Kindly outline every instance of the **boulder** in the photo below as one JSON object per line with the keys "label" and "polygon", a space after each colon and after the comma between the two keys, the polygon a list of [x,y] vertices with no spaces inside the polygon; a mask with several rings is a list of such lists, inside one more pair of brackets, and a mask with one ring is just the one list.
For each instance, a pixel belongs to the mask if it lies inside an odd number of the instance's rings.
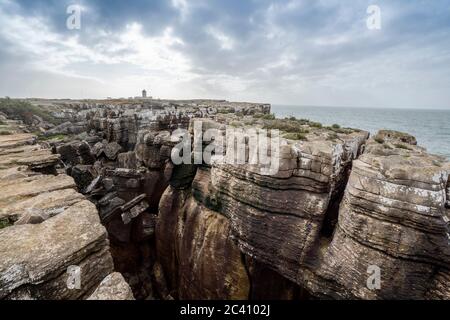
{"label": "boulder", "polygon": [[68,135],[71,134],[79,134],[85,130],[85,126],[83,122],[79,123],[65,122],[61,124],[54,127],[49,130],[46,131],[45,134],[47,136],[58,134]]}
{"label": "boulder", "polygon": [[393,141],[402,142],[411,145],[417,145],[417,141],[415,137],[407,133],[391,130],[381,130],[374,136],[374,140],[384,141],[385,142],[389,142]]}
{"label": "boulder", "polygon": [[124,224],[126,224],[130,223],[132,219],[136,218],[136,217],[147,209],[149,205],[148,204],[146,200],[145,202],[146,194],[142,194],[125,204],[121,207],[121,211],[123,212],[121,216]]}
{"label": "boulder", "polygon": [[116,160],[118,154],[121,152],[122,148],[117,142],[111,142],[106,145],[104,149],[104,152],[107,158],[111,160]]}
{"label": "boulder", "polygon": [[[112,272],[113,267],[105,228],[100,223],[95,206],[87,201],[82,201],[75,204],[56,216],[39,224],[31,224],[12,226],[0,230],[0,256],[0,298],[7,299],[78,299],[92,292],[92,288],[98,285],[105,276]],[[68,280],[71,275],[69,266],[79,267],[80,287],[76,289],[68,285]]]}
{"label": "boulder", "polygon": [[22,196],[21,200],[16,201],[4,206],[0,210],[0,218],[7,218],[17,224],[38,223],[39,223],[65,211],[69,207],[85,199],[81,194],[77,193],[74,189],[69,188],[61,190],[45,192],[39,194],[35,196]]}
{"label": "boulder", "polygon": [[77,165],[72,168],[71,172],[71,176],[72,176],[76,183],[76,184],[80,190],[86,190],[87,187],[91,184],[94,179],[95,174],[92,169],[92,165]]}
{"label": "boulder", "polygon": [[94,292],[87,300],[135,300],[132,291],[130,287],[121,274],[117,272],[114,272],[103,279],[103,280]]}
{"label": "boulder", "polygon": [[61,145],[56,148],[56,153],[60,155],[63,162],[68,166],[74,166],[79,164],[86,165],[90,165],[94,164],[94,158],[92,157],[90,147],[88,143],[83,141],[75,141]]}

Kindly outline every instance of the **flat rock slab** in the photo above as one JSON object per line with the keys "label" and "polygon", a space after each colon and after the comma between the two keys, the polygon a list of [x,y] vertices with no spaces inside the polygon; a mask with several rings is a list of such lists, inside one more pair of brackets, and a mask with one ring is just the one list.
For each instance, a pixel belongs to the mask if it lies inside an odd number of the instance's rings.
{"label": "flat rock slab", "polygon": [[36,168],[41,168],[56,165],[59,159],[60,159],[59,155],[53,154],[44,154],[40,155],[32,156],[21,159],[17,161],[17,164],[22,165],[26,165],[33,169]]}
{"label": "flat rock slab", "polygon": [[15,134],[1,138],[0,136],[0,169],[5,169],[17,166],[26,166],[32,170],[41,169],[54,166],[58,163],[60,156],[56,154],[52,154],[51,150],[42,148],[41,146],[36,144],[36,137],[29,134]]}
{"label": "flat rock slab", "polygon": [[25,216],[40,216],[44,220],[45,220],[62,212],[71,206],[81,201],[85,200],[85,197],[73,189],[65,189],[56,191],[42,193],[34,197],[20,201],[15,202],[1,208],[0,209],[0,219],[7,218],[10,220],[20,222]]}
{"label": "flat rock slab", "polygon": [[79,299],[88,297],[103,279],[113,271],[113,263],[109,248],[106,229],[101,225],[96,207],[75,190],[76,186],[73,178],[66,175],[46,175],[32,170],[55,165],[60,158],[35,143],[35,136],[26,134],[16,134],[7,137],[0,136],[0,292],[0,299]]}
{"label": "flat rock slab", "polygon": [[0,136],[0,149],[4,149],[13,148],[26,145],[34,144],[36,138],[37,137],[31,134],[27,134],[23,133],[25,134],[17,134],[2,136]]}
{"label": "flat rock slab", "polygon": [[26,153],[35,151],[40,150],[42,150],[41,146],[37,145],[23,145],[13,148],[5,149],[0,147],[0,156],[7,155],[9,155],[17,153]]}
{"label": "flat rock slab", "polygon": [[76,187],[74,179],[66,175],[51,176],[45,175],[37,175],[16,180],[0,181],[0,187],[2,191],[0,194],[0,206],[2,207],[18,201],[24,200],[38,195],[42,193],[72,188]]}
{"label": "flat rock slab", "polygon": [[[44,286],[46,282],[56,281],[55,277],[62,277],[67,279],[66,269],[72,265],[79,265],[87,261],[89,266],[81,270],[81,288],[77,290],[72,290],[58,286],[58,290],[54,293],[40,290],[31,295],[38,298],[60,299],[73,298],[79,298],[90,289],[99,277],[103,278],[113,270],[112,258],[109,253],[103,250],[108,247],[107,233],[105,229],[100,223],[95,205],[85,200],[72,206],[62,213],[40,224],[34,225],[21,225],[8,227],[0,230],[0,257],[0,298],[6,298],[15,290],[27,285],[36,286]],[[99,257],[95,254],[100,252],[104,252]],[[96,270],[102,271],[97,274]],[[33,290],[27,289],[28,293]]]}

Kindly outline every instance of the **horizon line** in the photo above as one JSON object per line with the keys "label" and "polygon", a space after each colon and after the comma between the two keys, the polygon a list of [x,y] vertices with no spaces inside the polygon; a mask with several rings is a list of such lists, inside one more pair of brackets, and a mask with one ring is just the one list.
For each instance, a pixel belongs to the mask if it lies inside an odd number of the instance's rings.
{"label": "horizon line", "polygon": [[[450,106],[446,107],[419,107],[405,106],[393,107],[381,106],[377,107],[373,106],[339,105],[331,105],[309,104],[293,104],[289,103],[267,102],[257,101],[252,99],[246,100],[241,100],[222,98],[168,98],[154,97],[147,100],[156,100],[191,101],[205,100],[250,103],[270,104],[272,106],[297,107],[332,108],[377,109],[388,109],[411,110],[427,110],[446,111],[450,111]],[[20,100],[31,100],[35,99],[38,100],[131,100],[139,100],[140,96],[126,97],[114,97],[92,98],[73,98],[65,97],[67,98],[43,97],[16,97],[4,96],[1,98],[8,98]]]}

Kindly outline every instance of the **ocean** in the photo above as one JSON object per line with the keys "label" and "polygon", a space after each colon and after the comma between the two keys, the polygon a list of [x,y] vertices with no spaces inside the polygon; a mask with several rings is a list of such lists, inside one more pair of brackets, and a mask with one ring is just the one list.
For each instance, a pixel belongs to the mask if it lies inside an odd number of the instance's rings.
{"label": "ocean", "polygon": [[303,118],[318,122],[327,125],[338,124],[343,127],[347,127],[356,128],[368,131],[374,134],[381,129],[388,129],[406,132],[415,136],[419,145],[426,148],[429,153],[441,155],[447,157],[450,161],[450,110],[431,110],[409,109],[356,108],[350,107],[324,107],[294,106],[272,105],[272,111],[279,118],[294,116],[298,118]]}

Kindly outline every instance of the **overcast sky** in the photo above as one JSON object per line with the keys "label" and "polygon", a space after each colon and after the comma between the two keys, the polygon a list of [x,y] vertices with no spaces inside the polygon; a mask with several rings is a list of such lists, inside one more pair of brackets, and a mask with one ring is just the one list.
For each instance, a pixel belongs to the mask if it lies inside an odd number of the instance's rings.
{"label": "overcast sky", "polygon": [[[294,0],[290,1],[242,0],[140,0],[136,1],[108,0],[0,0],[0,96],[23,97],[82,98],[128,97],[138,95],[144,87],[156,98],[218,98],[236,101],[255,101],[277,104],[380,107],[450,108],[450,0],[381,0],[375,1],[351,0]],[[82,6],[80,31],[66,28],[67,7],[70,3]],[[367,9],[373,3],[381,8],[381,30],[369,30],[366,25]]]}

